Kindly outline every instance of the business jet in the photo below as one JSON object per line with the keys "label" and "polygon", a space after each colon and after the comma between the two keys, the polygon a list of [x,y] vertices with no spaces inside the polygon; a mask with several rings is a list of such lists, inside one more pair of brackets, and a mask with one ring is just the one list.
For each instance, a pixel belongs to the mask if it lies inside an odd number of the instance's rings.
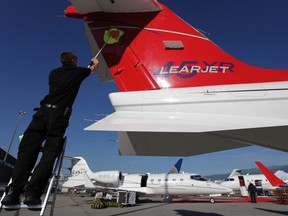
{"label": "business jet", "polygon": [[[270,171],[270,174],[266,174],[264,173],[268,173],[268,169],[264,171],[264,165],[260,168],[261,164],[260,162],[256,162],[256,164],[262,172],[263,174],[250,174],[242,175],[240,169],[234,169],[227,179],[219,184],[221,185],[232,189],[234,193],[238,193],[240,192],[242,196],[248,196],[248,189],[249,183],[253,183],[256,187],[258,196],[259,195],[268,195],[268,194],[276,189],[278,185],[282,184],[286,184],[282,181],[285,179],[285,174],[283,180],[281,174],[283,175],[283,172],[278,172],[278,170],[275,174]],[[275,176],[272,180],[267,177],[271,175]],[[279,179],[280,180],[275,180],[275,179]]]}
{"label": "business jet", "polygon": [[84,130],[101,131],[118,131],[119,153],[123,155],[143,155],[188,156],[255,145],[287,151],[288,130],[288,70],[268,69],[255,67],[242,62],[225,52],[195,28],[191,26],[174,13],[166,6],[156,0],[84,0],[70,0],[71,5],[66,8],[65,17],[81,19],[84,21],[86,34],[93,54],[99,58],[103,63],[97,72],[101,81],[115,80],[120,92],[110,93],[109,98],[115,112],[89,126]]}
{"label": "business jet", "polygon": [[218,196],[222,194],[229,194],[233,191],[231,189],[212,182],[207,180],[199,174],[185,173],[175,173],[171,174],[169,173],[153,174],[149,173],[141,174],[133,174],[123,173],[120,171],[106,171],[92,172],[83,157],[73,157],[72,162],[73,165],[71,171],[72,175],[67,181],[63,183],[62,187],[74,187],[82,185],[87,188],[94,188],[100,191],[112,192],[123,191],[135,192],[139,195],[157,195],[168,196],[181,195],[186,197],[192,195],[204,195],[211,196],[210,200],[211,204],[215,201],[212,196]]}
{"label": "business jet", "polygon": [[[65,159],[71,160],[71,166],[69,169],[71,172],[71,177],[69,177],[67,181],[61,186],[69,188],[76,187],[81,187],[85,185],[85,179],[83,175],[83,173],[85,173],[89,176],[88,177],[93,173],[89,167],[86,161],[83,157],[73,157],[65,156]],[[169,174],[173,174],[180,173],[181,168],[183,160],[183,158],[180,158],[171,168],[167,173]],[[122,175],[124,175],[123,172]]]}
{"label": "business jet", "polygon": [[[273,187],[275,187],[275,190],[273,190],[273,194],[276,196],[277,202],[277,203],[284,204],[288,204],[287,193],[288,189],[287,178],[287,173],[283,172],[280,172],[281,175],[282,173],[281,177],[280,177],[276,176],[276,172],[275,174],[273,173],[259,161],[257,161],[255,162],[258,167],[267,178]],[[283,179],[280,178],[284,176],[282,175],[285,174]]]}

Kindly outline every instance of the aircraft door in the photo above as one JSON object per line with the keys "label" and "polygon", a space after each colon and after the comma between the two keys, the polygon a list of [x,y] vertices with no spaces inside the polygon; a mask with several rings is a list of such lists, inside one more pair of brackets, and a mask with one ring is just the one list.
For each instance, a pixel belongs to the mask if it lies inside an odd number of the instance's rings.
{"label": "aircraft door", "polygon": [[245,184],[244,177],[242,176],[237,177],[239,178],[239,183],[240,187],[245,186]]}
{"label": "aircraft door", "polygon": [[245,185],[245,181],[243,176],[238,176],[239,181],[240,191],[242,196],[248,196],[249,195]]}
{"label": "aircraft door", "polygon": [[146,174],[147,175],[142,175],[141,180],[141,187],[147,187],[147,183],[148,175]]}
{"label": "aircraft door", "polygon": [[263,196],[264,194],[262,184],[262,180],[255,180],[255,182],[256,192],[258,196]]}

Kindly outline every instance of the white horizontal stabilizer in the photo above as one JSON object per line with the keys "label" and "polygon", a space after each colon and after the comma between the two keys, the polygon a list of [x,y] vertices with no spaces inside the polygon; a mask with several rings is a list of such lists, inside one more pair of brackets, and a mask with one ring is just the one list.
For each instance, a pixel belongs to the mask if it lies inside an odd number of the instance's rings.
{"label": "white horizontal stabilizer", "polygon": [[85,130],[114,131],[162,132],[205,132],[220,131],[240,129],[254,128],[271,127],[284,125],[288,125],[288,119],[270,118],[266,117],[235,115],[213,114],[194,113],[150,112],[124,111],[117,111],[108,116],[85,128]]}

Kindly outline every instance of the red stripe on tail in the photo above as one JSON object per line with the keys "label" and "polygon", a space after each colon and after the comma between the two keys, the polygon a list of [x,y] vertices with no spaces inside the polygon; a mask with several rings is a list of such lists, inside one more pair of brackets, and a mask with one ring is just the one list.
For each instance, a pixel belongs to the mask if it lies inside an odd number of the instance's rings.
{"label": "red stripe on tail", "polygon": [[255,162],[258,167],[266,177],[268,179],[272,186],[276,186],[285,185],[285,182],[284,182],[280,179],[266,167],[261,163],[261,162],[257,161]]}

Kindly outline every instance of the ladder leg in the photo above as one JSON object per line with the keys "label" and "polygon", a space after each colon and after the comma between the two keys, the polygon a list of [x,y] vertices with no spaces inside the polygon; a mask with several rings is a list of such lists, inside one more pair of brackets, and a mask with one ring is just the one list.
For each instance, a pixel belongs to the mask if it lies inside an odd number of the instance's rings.
{"label": "ladder leg", "polygon": [[53,184],[55,178],[54,174],[50,180],[48,188],[43,202],[40,214],[40,216],[43,216],[44,214],[44,212],[46,208],[48,201],[49,197]]}
{"label": "ladder leg", "polygon": [[5,189],[0,201],[0,214],[2,210],[4,205],[3,206],[2,201],[8,192],[9,188],[10,183],[11,185],[12,179],[11,177]]}
{"label": "ladder leg", "polygon": [[50,211],[50,215],[53,216],[55,203],[56,199],[58,185],[60,174],[61,169],[65,151],[67,139],[67,137],[64,137],[63,144],[63,148],[61,153],[57,159],[53,172],[52,178],[50,180],[49,184],[42,207],[40,214],[40,216],[43,216],[45,211],[50,194],[54,184],[54,191],[53,198]]}
{"label": "ladder leg", "polygon": [[8,191],[8,187],[12,181],[12,177],[6,187],[6,188],[0,201],[0,214],[3,208],[4,208],[8,210],[17,210],[17,212],[15,212],[15,215],[20,215],[20,209],[23,208],[27,208],[31,210],[40,210],[41,208],[40,216],[43,216],[46,208],[51,191],[53,187],[54,184],[55,188],[55,189],[51,206],[50,215],[53,216],[55,203],[56,199],[58,184],[60,176],[61,169],[65,151],[67,139],[66,135],[63,140],[63,148],[61,152],[56,161],[56,163],[53,170],[52,176],[49,182],[44,201],[41,205],[29,206],[25,205],[22,203],[19,205],[17,205],[9,207],[2,205],[2,201],[6,195]]}
{"label": "ladder leg", "polygon": [[55,184],[55,188],[53,196],[52,204],[51,205],[50,216],[53,216],[54,212],[54,207],[55,205],[57,192],[58,186],[60,175],[61,170],[64,157],[67,140],[67,137],[65,137],[64,140],[63,149],[60,156],[59,157],[59,162],[58,171],[56,175],[57,175]]}

